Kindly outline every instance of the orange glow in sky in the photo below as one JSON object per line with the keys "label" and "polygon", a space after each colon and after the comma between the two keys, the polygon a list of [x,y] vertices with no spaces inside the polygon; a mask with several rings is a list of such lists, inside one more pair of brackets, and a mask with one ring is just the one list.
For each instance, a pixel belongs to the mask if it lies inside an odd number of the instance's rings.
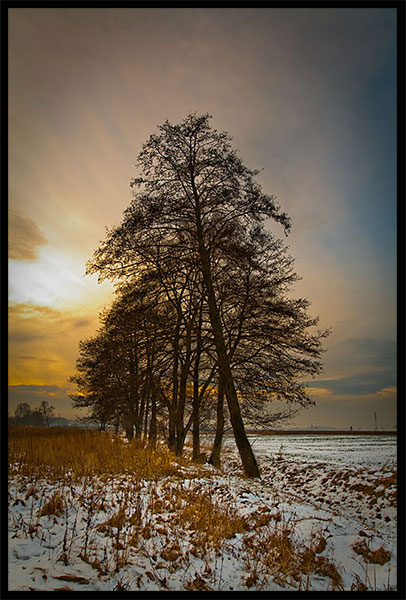
{"label": "orange glow in sky", "polygon": [[320,329],[332,327],[332,334],[326,342],[325,373],[316,382],[308,382],[318,406],[300,414],[297,426],[317,425],[373,427],[373,412],[377,411],[382,426],[393,427],[396,422],[396,13],[395,9],[363,9],[183,8],[179,9],[117,8],[34,8],[9,8],[9,405],[12,413],[17,403],[26,400],[34,407],[47,395],[62,415],[72,416],[68,378],[73,374],[80,340],[96,333],[99,311],[111,302],[113,286],[109,281],[98,285],[95,277],[84,277],[85,264],[105,236],[105,228],[118,224],[131,198],[130,179],[137,175],[136,158],[143,143],[163,121],[179,122],[190,112],[213,114],[212,127],[229,132],[247,167],[262,169],[258,179],[266,192],[276,195],[281,206],[292,218],[292,231],[287,242],[301,278],[294,295],[311,300],[310,314],[320,316]]}

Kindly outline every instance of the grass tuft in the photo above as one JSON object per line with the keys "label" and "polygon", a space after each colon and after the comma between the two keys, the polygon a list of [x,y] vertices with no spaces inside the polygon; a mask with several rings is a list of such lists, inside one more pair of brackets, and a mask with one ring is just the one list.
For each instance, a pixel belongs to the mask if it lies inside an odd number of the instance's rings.
{"label": "grass tuft", "polygon": [[378,564],[382,565],[390,561],[391,556],[391,552],[387,550],[381,546],[376,550],[372,550],[364,540],[358,542],[353,545],[353,549],[356,554],[363,556],[364,560],[369,563],[374,564]]}
{"label": "grass tuft", "polygon": [[42,507],[38,514],[39,517],[53,515],[58,516],[62,515],[65,508],[65,502],[63,498],[59,492],[55,492],[52,496],[50,500]]}

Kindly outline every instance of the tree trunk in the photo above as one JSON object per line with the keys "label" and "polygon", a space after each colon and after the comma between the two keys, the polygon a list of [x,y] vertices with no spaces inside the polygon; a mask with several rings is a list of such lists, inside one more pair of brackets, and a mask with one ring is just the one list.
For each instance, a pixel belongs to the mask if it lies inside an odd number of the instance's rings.
{"label": "tree trunk", "polygon": [[221,459],[220,459],[224,429],[224,386],[223,381],[220,375],[218,386],[217,411],[216,433],[212,448],[211,455],[208,462],[219,469],[221,465]]}
{"label": "tree trunk", "polygon": [[172,375],[172,400],[169,407],[168,424],[168,446],[171,451],[175,451],[176,447],[176,424],[177,412],[178,396],[179,382],[178,378],[179,362],[179,343],[180,337],[181,315],[180,310],[178,313],[176,327],[175,325],[174,339],[172,344],[174,353]]}
{"label": "tree trunk", "polygon": [[154,449],[156,445],[157,435],[157,426],[156,403],[156,398],[154,393],[152,390],[151,401],[151,415],[149,427],[149,445]]}
{"label": "tree trunk", "polygon": [[127,420],[123,423],[126,434],[127,439],[130,441],[134,438],[134,429],[133,424]]}
{"label": "tree trunk", "polygon": [[199,391],[198,380],[195,379],[193,385],[193,403],[192,407],[193,415],[193,433],[192,437],[193,441],[193,450],[192,459],[195,461],[199,460],[200,456],[200,406]]}
{"label": "tree trunk", "polygon": [[142,436],[143,426],[143,422],[145,413],[145,409],[147,398],[146,396],[148,392],[144,386],[142,393],[137,423],[136,436],[137,439],[141,440]]}
{"label": "tree trunk", "polygon": [[168,429],[168,446],[169,450],[174,451],[175,451],[176,443],[176,429],[175,425],[176,421],[175,419],[176,415],[176,411],[174,411],[174,408],[172,404],[169,408]]}
{"label": "tree trunk", "polygon": [[177,406],[176,421],[176,446],[175,451],[177,456],[182,456],[186,433],[184,422],[184,416],[187,392],[187,379],[189,374],[191,362],[191,357],[192,353],[191,348],[191,324],[189,324],[187,328],[186,337],[186,347],[185,360],[181,367],[179,390],[179,397]]}
{"label": "tree trunk", "polygon": [[148,395],[147,396],[145,409],[144,422],[144,427],[143,440],[146,440],[147,436],[148,429],[148,425],[150,406],[150,391],[148,391]]}
{"label": "tree trunk", "polygon": [[202,351],[202,342],[201,335],[203,315],[203,296],[199,308],[199,315],[196,334],[196,353],[193,371],[193,390],[192,413],[193,435],[192,433],[193,447],[192,459],[197,462],[201,457],[200,450],[200,403],[201,399],[199,393],[199,370]]}
{"label": "tree trunk", "polygon": [[[136,437],[139,437],[139,400],[138,381],[139,375],[138,352],[138,343],[136,331],[132,331],[132,337],[133,345],[130,349],[130,353],[129,372],[130,376],[129,381],[130,384],[129,389],[129,396],[127,400],[129,407],[129,412],[131,416],[132,423],[132,427],[135,427],[135,431]],[[132,432],[131,439],[134,437]]]}
{"label": "tree trunk", "polygon": [[219,370],[222,375],[224,382],[225,394],[229,410],[231,422],[236,443],[240,456],[245,475],[250,478],[259,478],[260,474],[256,460],[245,431],[240,408],[228,356],[215,294],[212,279],[209,255],[204,243],[203,235],[198,206],[196,207],[197,217],[197,232],[202,273],[207,295],[210,319],[218,361]]}

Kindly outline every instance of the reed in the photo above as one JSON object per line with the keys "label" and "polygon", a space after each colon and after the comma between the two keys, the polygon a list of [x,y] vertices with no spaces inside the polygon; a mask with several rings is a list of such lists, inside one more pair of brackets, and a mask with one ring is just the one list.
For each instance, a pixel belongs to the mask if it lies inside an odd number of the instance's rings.
{"label": "reed", "polygon": [[9,476],[20,475],[35,478],[45,477],[49,480],[69,477],[76,478],[98,475],[116,475],[129,474],[141,478],[157,478],[173,475],[178,471],[180,460],[164,446],[154,449],[136,440],[129,442],[125,439],[108,432],[95,430],[73,429],[58,427],[47,428],[14,426],[9,428],[8,444]]}

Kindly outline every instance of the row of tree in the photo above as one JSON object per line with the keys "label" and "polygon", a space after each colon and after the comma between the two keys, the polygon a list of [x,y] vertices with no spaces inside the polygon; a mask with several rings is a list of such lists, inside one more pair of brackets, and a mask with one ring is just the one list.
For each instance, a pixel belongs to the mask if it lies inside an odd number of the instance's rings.
{"label": "row of tree", "polygon": [[[286,233],[291,229],[288,216],[280,211],[273,196],[265,195],[255,180],[256,172],[245,167],[231,145],[229,136],[210,128],[209,115],[197,116],[192,114],[177,126],[165,121],[143,146],[138,163],[142,176],[130,182],[136,190],[121,224],[111,229],[87,266],[87,273],[97,273],[100,281],[108,277],[116,282],[116,300],[100,316],[101,325],[96,335],[80,343],[76,374],[70,379],[77,385],[78,393],[72,396],[74,406],[90,408],[89,419],[124,427],[128,437],[144,437],[154,444],[160,430],[165,434],[170,449],[181,455],[188,431],[193,431],[193,458],[200,457],[200,432],[203,426],[212,425],[216,431],[210,462],[219,466],[223,432],[230,422],[245,473],[250,477],[259,477],[259,470],[245,431],[245,425],[267,426],[292,416],[298,407],[312,403],[299,379],[304,376],[315,376],[321,369],[322,339],[328,334],[314,329],[318,320],[308,316],[308,300],[291,298],[291,289],[298,276],[293,272],[293,262],[282,243],[265,228],[266,221],[273,220],[280,223]],[[273,410],[272,405],[277,400],[286,402],[286,408]]]}
{"label": "row of tree", "polygon": [[32,408],[30,404],[26,402],[19,403],[16,407],[14,412],[14,416],[8,419],[10,424],[24,425],[41,426],[45,425],[50,426],[54,418],[54,414],[55,406],[50,405],[48,401],[43,400],[38,407]]}

